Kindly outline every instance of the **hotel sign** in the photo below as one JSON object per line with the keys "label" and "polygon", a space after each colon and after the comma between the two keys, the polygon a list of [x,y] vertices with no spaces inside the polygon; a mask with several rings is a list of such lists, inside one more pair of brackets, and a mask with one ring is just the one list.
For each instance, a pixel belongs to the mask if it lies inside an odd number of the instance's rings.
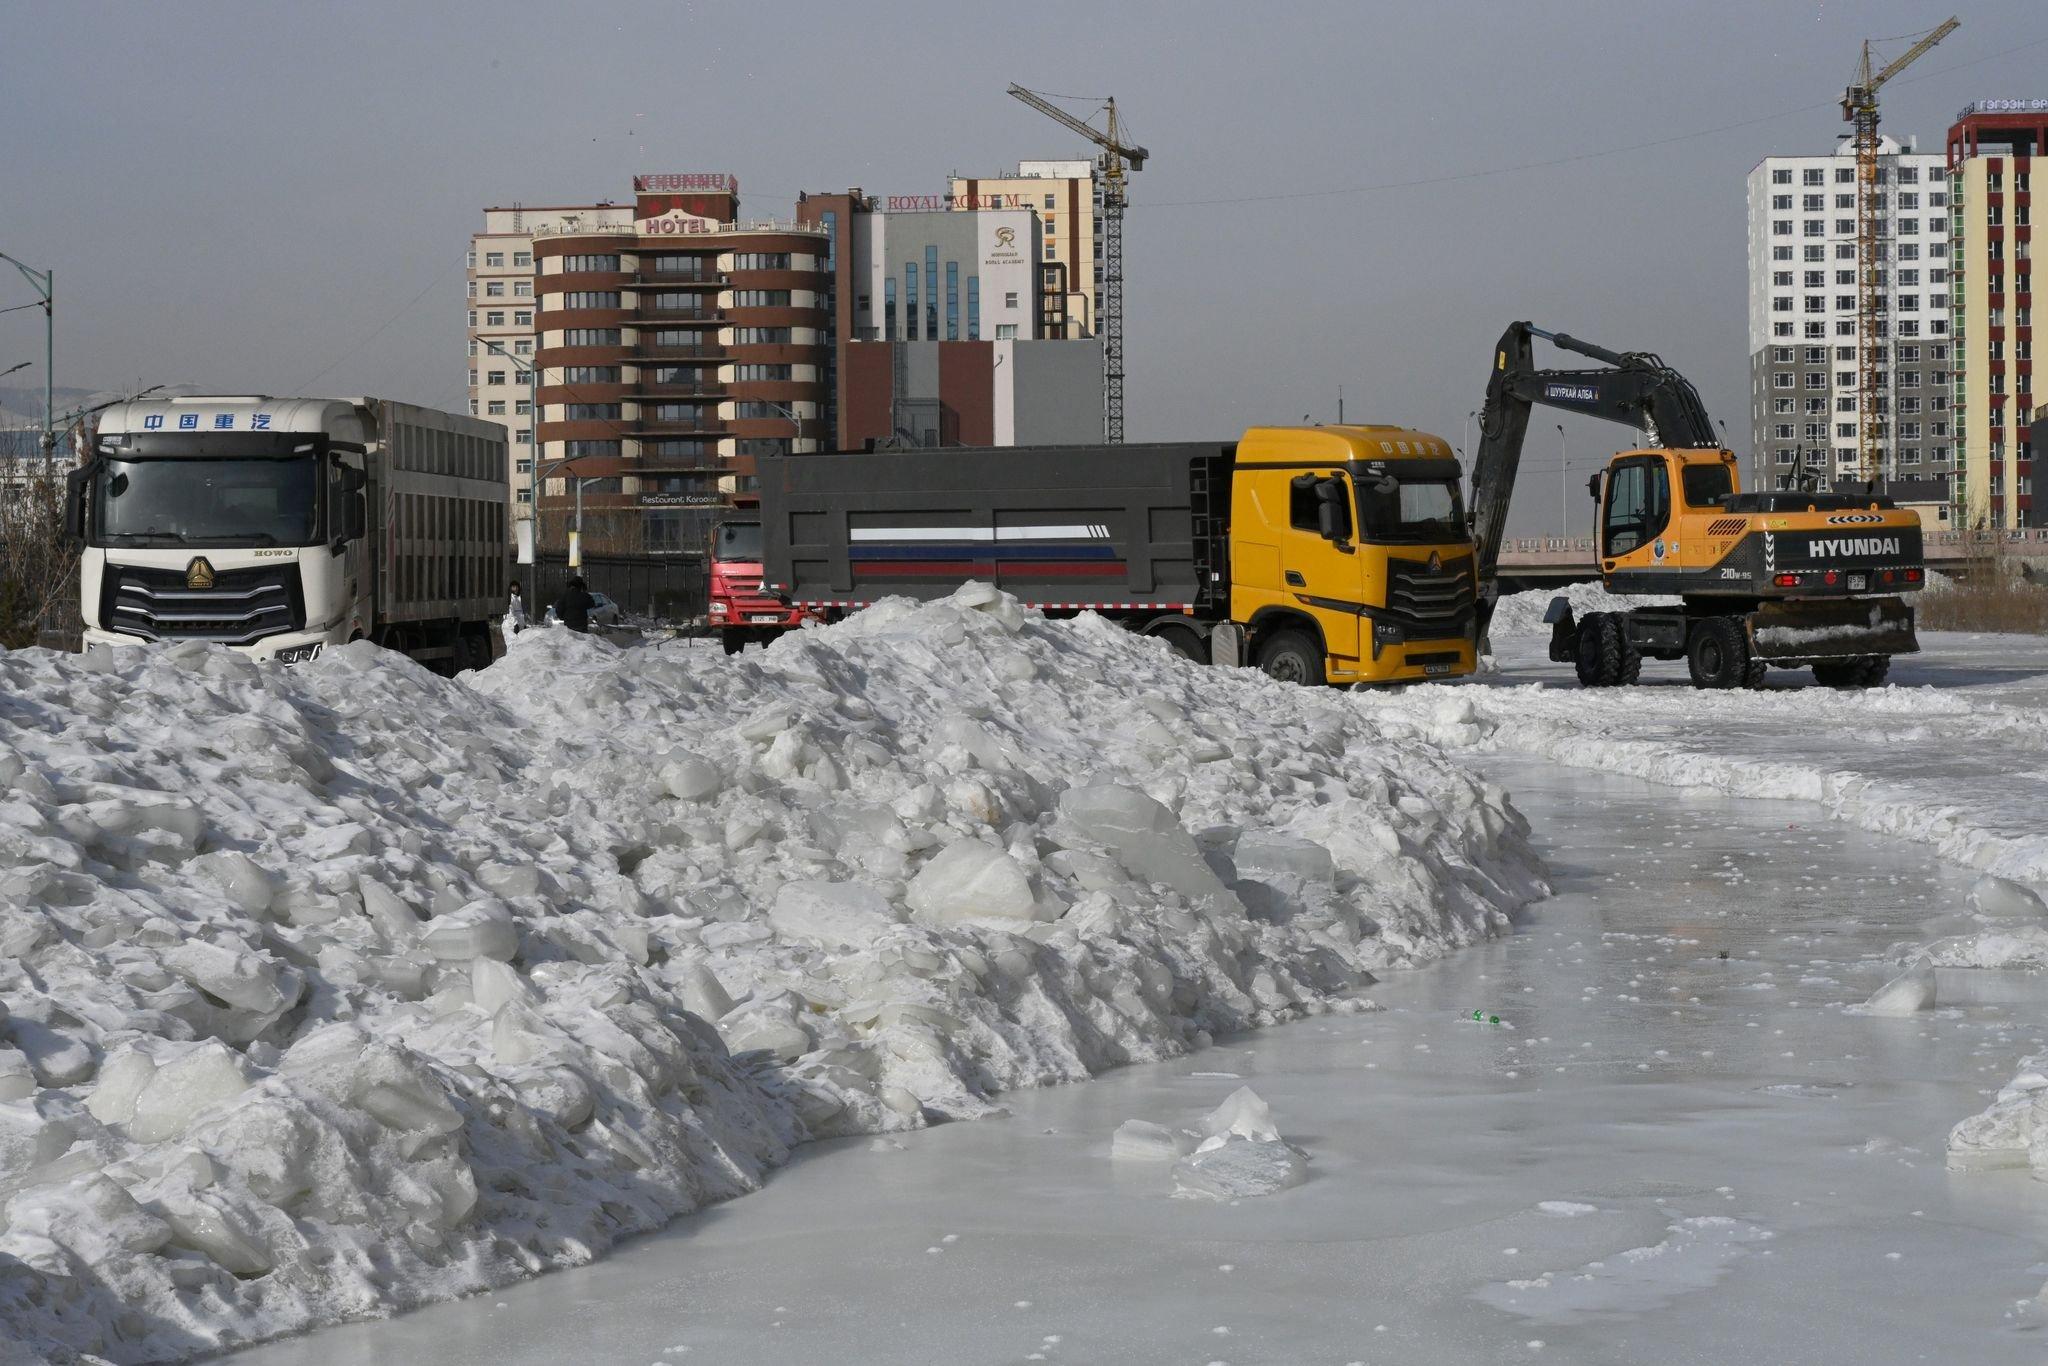
{"label": "hotel sign", "polygon": [[640,234],[667,236],[707,234],[719,232],[725,226],[716,220],[686,213],[680,209],[672,209],[663,214],[638,220],[635,226]]}
{"label": "hotel sign", "polygon": [[737,195],[739,189],[736,177],[727,173],[665,173],[634,176],[633,187],[636,193],[716,193]]}

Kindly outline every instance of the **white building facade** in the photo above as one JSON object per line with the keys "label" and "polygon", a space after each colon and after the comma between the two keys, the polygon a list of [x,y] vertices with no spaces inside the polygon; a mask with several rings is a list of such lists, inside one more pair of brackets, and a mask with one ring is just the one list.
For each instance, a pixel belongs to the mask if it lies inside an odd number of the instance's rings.
{"label": "white building facade", "polygon": [[1883,477],[1950,484],[1958,442],[1950,406],[1952,357],[1948,185],[1943,155],[1904,148],[1888,137],[1881,142],[1879,176],[1886,209],[1878,266],[1882,288],[1878,327],[1879,413],[1859,413],[1856,184],[1853,146],[1846,137],[1830,155],[1766,158],[1747,177],[1748,334],[1752,391],[1752,442],[1764,486],[1791,486],[1803,477],[1823,489],[1859,476],[1859,425],[1874,416],[1884,420]]}

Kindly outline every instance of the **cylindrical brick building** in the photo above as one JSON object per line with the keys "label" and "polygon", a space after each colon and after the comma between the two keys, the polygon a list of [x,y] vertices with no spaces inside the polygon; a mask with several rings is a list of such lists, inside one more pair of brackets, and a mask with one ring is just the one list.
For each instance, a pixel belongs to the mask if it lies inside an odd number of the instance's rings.
{"label": "cylindrical brick building", "polygon": [[632,223],[590,227],[571,222],[534,239],[536,364],[541,370],[537,507],[551,538],[573,515],[577,480],[582,480],[586,548],[626,551],[700,549],[720,509],[753,493],[755,456],[825,449],[831,445],[828,367],[832,344],[825,297],[830,289],[827,234],[813,225],[737,220],[737,186],[725,176],[649,176],[638,179]]}

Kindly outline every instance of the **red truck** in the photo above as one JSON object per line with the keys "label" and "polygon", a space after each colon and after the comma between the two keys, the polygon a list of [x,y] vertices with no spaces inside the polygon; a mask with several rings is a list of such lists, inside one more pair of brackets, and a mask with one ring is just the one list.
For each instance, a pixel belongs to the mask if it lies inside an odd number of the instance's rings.
{"label": "red truck", "polygon": [[738,654],[750,643],[770,644],[780,633],[795,629],[815,613],[790,606],[761,591],[763,528],[759,521],[723,521],[711,535],[708,623],[719,633],[726,654]]}

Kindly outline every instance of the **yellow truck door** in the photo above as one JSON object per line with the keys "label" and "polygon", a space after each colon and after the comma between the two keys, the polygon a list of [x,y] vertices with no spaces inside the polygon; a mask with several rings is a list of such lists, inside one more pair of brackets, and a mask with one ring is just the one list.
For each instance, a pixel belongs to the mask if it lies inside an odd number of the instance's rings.
{"label": "yellow truck door", "polygon": [[[1284,590],[1296,605],[1307,609],[1320,626],[1329,655],[1338,660],[1357,661],[1360,650],[1360,608],[1364,605],[1361,560],[1356,544],[1356,502],[1349,475],[1339,467],[1299,472],[1277,471],[1270,477],[1285,483],[1287,523],[1280,536],[1280,561]],[[1339,535],[1325,536],[1324,506],[1333,507]]]}

